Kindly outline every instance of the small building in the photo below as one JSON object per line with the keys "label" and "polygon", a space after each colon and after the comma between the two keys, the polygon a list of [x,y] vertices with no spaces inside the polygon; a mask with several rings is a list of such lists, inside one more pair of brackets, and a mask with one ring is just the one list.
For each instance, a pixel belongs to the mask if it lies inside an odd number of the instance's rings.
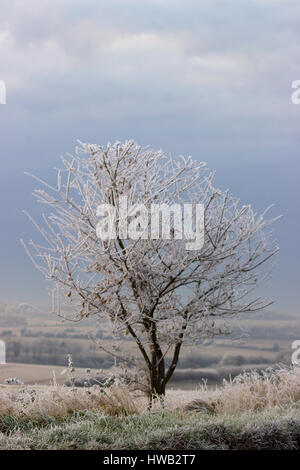
{"label": "small building", "polygon": [[0,364],[5,364],[6,362],[6,346],[4,341],[0,340]]}

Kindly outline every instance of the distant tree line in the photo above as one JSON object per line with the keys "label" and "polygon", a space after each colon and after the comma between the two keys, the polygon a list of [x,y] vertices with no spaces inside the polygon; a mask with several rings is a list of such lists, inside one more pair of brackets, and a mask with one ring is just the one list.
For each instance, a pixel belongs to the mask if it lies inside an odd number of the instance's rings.
{"label": "distant tree line", "polygon": [[35,340],[30,342],[26,341],[12,339],[6,342],[7,350],[7,362],[13,362],[39,364],[50,365],[59,365],[63,366],[67,364],[67,358],[68,354],[72,355],[73,360],[75,367],[105,368],[109,368],[113,366],[114,360],[109,356],[105,356],[101,355],[95,346],[84,347],[80,344],[76,343],[47,339]]}
{"label": "distant tree line", "polygon": [[[114,364],[114,359],[109,355],[105,355],[99,350],[95,344],[76,342],[56,338],[51,339],[47,338],[31,340],[7,336],[6,344],[7,346],[7,361],[12,362],[27,363],[49,365],[58,365],[63,366],[67,364],[67,358],[68,354],[72,355],[74,365],[77,367],[85,367],[103,369],[111,368]],[[276,362],[276,358],[272,358],[261,356],[253,356],[247,357],[246,355],[236,354],[229,355],[205,354],[191,354],[181,357],[179,364],[179,369],[198,368],[205,368],[227,366],[237,366],[255,364],[271,364]],[[170,358],[166,358],[167,363]]]}

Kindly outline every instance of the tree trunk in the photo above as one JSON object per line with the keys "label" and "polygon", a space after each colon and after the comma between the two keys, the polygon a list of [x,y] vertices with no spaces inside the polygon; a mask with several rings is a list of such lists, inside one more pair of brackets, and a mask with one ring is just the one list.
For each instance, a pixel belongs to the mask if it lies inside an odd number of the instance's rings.
{"label": "tree trunk", "polygon": [[161,370],[160,374],[157,369],[156,371],[155,369],[151,369],[150,374],[150,385],[149,404],[148,408],[151,409],[154,400],[160,400],[163,406],[165,394],[165,373]]}
{"label": "tree trunk", "polygon": [[179,356],[182,344],[182,339],[176,345],[174,351],[172,360],[167,372],[165,366],[164,356],[158,343],[152,345],[152,364],[149,369],[150,375],[150,399],[149,406],[151,409],[153,398],[159,398],[162,402],[164,398],[166,386],[173,374],[175,370],[178,363]]}

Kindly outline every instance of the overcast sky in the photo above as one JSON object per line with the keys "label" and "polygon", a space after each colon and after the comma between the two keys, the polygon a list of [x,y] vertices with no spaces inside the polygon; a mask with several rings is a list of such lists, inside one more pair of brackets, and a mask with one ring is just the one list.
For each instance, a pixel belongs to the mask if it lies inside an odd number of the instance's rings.
{"label": "overcast sky", "polygon": [[77,138],[83,141],[102,144],[111,141],[133,138],[140,144],[178,154],[191,154],[195,159],[207,161],[209,168],[217,171],[216,184],[223,189],[228,188],[245,203],[252,203],[259,212],[274,201],[273,215],[283,214],[284,218],[274,228],[281,250],[273,278],[262,290],[263,294],[273,297],[276,302],[272,310],[300,313],[299,302],[299,193],[300,107],[291,103],[291,82],[300,78],[300,4],[298,0],[138,0],[134,1],[118,0],[0,0],[0,80],[5,80],[7,91],[7,105],[0,105],[0,156],[1,160],[0,193],[1,240],[0,249],[0,301],[18,301],[49,302],[45,283],[31,265],[19,243],[20,238],[35,238],[34,230],[21,212],[25,208],[37,213],[30,194],[37,184],[22,174],[26,169],[51,180],[55,175],[53,168],[59,166],[59,155],[73,151]]}

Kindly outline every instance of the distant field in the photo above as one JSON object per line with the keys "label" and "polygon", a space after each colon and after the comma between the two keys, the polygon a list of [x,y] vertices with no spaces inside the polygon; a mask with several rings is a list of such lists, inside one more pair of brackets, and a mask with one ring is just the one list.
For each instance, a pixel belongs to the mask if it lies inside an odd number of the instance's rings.
{"label": "distant field", "polygon": [[[0,381],[6,376],[17,376],[27,383],[50,383],[54,369],[59,384],[68,379],[60,373],[67,365],[68,354],[72,355],[73,362],[78,374],[82,375],[87,367],[96,370],[102,369],[107,371],[114,366],[114,359],[98,347],[90,338],[91,332],[105,349],[111,349],[113,339],[103,334],[103,326],[93,318],[74,323],[60,320],[48,311],[22,305],[8,305],[0,303],[0,340],[4,340],[6,344],[7,361],[12,369],[0,370]],[[220,337],[210,344],[200,344],[183,348],[179,363],[180,374],[184,377],[181,384],[185,388],[191,388],[204,378],[215,383],[217,377],[222,378],[224,370],[233,370],[259,366],[272,366],[280,362],[290,365],[292,351],[291,347],[292,341],[300,339],[300,320],[295,316],[269,312],[259,316],[243,316],[235,322],[237,330],[234,336],[241,339],[235,340],[225,337]],[[136,351],[135,343],[125,336],[122,347],[126,352],[134,355]],[[179,379],[175,377],[174,386],[178,386]],[[166,354],[166,361],[170,360],[170,354]],[[206,368],[205,373],[199,372]]]}
{"label": "distant field", "polygon": [[[263,369],[269,366],[264,364],[255,366],[232,366],[213,368],[177,369],[172,379],[169,383],[168,388],[175,390],[194,390],[204,383],[211,387],[221,384],[224,378],[227,379],[232,378],[241,373],[256,368]],[[61,385],[69,381],[69,377],[65,367],[46,365],[25,364],[17,363],[0,364],[0,387],[5,383],[5,379],[12,378],[18,378],[26,385],[52,385],[54,382],[54,377],[57,384]],[[77,367],[74,374],[75,379],[86,378],[86,369]],[[90,376],[104,376],[113,371],[109,369],[104,371],[100,371],[92,368]],[[66,373],[62,374],[63,370]]]}
{"label": "distant field", "polygon": [[[56,366],[38,365],[24,364],[14,363],[10,363],[6,364],[0,364],[0,384],[2,384],[6,378],[12,378],[16,377],[20,379],[25,384],[36,384],[40,385],[53,383],[54,373],[58,384],[62,384],[68,380],[68,376],[64,374],[62,376],[61,372],[67,368],[63,367]],[[85,376],[85,369],[77,369],[76,371],[78,376]]]}

